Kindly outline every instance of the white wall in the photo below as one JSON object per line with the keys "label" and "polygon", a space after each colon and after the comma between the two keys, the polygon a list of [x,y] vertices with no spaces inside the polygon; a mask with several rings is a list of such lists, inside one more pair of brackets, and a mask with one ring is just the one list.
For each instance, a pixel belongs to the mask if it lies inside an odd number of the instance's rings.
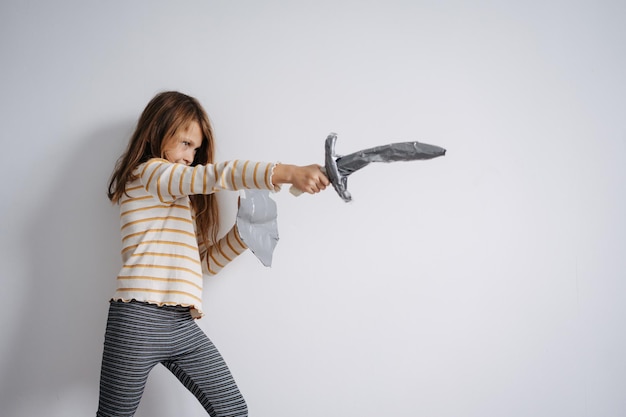
{"label": "white wall", "polygon": [[[303,1],[8,1],[0,5],[0,110],[3,157],[1,215],[0,413],[4,417],[95,415],[106,310],[120,263],[117,210],[104,197],[108,177],[144,106],[157,91],[175,89],[197,96],[209,111],[217,133],[219,159],[244,158],[305,164],[323,161],[323,140],[331,130],[339,133],[337,150],[344,153],[399,140],[418,140],[448,148],[448,156],[431,161],[370,166],[349,179],[355,202],[345,205],[332,190],[317,196],[292,197],[286,190],[277,195],[281,237],[271,269],[266,269],[248,252],[205,285],[207,316],[199,322],[222,351],[247,399],[252,416],[615,417],[626,415],[625,257],[626,217],[626,104],[626,4],[622,1]],[[205,415],[195,400],[163,369],[154,370],[137,416]],[[233,221],[236,195],[222,195],[225,224]]]}

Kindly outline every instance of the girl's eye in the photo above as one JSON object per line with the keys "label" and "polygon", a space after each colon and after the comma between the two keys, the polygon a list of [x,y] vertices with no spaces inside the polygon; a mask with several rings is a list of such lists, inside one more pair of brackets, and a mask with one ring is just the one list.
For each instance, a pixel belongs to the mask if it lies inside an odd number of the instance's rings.
{"label": "girl's eye", "polygon": [[190,146],[190,142],[186,141],[183,141],[182,144],[186,147]]}

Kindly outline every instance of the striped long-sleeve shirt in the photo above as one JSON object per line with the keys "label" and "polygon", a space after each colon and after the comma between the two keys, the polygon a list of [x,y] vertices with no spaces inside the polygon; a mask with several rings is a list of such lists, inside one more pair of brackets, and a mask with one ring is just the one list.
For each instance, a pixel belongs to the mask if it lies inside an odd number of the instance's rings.
{"label": "striped long-sleeve shirt", "polygon": [[188,195],[207,194],[222,190],[236,190],[246,188],[278,190],[272,183],[272,175],[275,164],[249,161],[235,161],[189,167],[162,159],[152,159],[136,168],[137,179],[127,184],[126,192],[120,200],[120,218],[123,265],[117,279],[117,287],[113,300],[129,301],[133,299],[160,305],[175,305],[190,306],[193,317],[202,317],[202,292],[203,274],[214,275],[247,248],[234,226],[223,238],[207,249],[196,233],[194,216]]}

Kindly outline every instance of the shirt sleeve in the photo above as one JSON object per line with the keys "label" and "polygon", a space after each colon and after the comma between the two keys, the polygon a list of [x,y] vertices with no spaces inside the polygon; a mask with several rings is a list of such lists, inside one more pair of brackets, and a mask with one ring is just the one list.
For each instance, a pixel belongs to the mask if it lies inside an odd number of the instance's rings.
{"label": "shirt sleeve", "polygon": [[199,242],[199,249],[201,258],[202,270],[205,275],[215,275],[219,272],[229,263],[247,249],[247,245],[240,238],[236,225],[215,244],[208,248],[201,242]]}
{"label": "shirt sleeve", "polygon": [[172,163],[166,160],[154,158],[148,161],[139,167],[138,175],[147,192],[159,199],[163,203],[171,203],[184,196],[200,194],[210,194],[220,190],[263,189],[274,191],[281,189],[272,183],[273,173],[276,163],[259,162],[236,160],[204,165],[188,166],[182,164]]}

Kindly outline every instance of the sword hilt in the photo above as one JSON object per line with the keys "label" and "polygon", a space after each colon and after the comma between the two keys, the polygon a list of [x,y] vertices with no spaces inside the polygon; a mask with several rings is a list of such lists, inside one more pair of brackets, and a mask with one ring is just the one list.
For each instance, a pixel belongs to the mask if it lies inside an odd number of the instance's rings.
{"label": "sword hilt", "polygon": [[[336,162],[335,145],[337,138],[337,133],[331,132],[327,137],[325,143],[325,166],[322,170],[329,179],[333,187],[341,198],[346,202],[350,202],[352,198],[351,195],[347,190],[347,176],[345,176],[340,173]],[[303,191],[291,185],[290,189],[290,193],[295,196],[302,195]]]}
{"label": "sword hilt", "polygon": [[349,202],[352,198],[347,189],[347,176],[342,175],[339,170],[336,162],[335,145],[337,138],[337,133],[331,132],[328,136],[325,142],[325,162],[326,174],[337,193],[345,202]]}

